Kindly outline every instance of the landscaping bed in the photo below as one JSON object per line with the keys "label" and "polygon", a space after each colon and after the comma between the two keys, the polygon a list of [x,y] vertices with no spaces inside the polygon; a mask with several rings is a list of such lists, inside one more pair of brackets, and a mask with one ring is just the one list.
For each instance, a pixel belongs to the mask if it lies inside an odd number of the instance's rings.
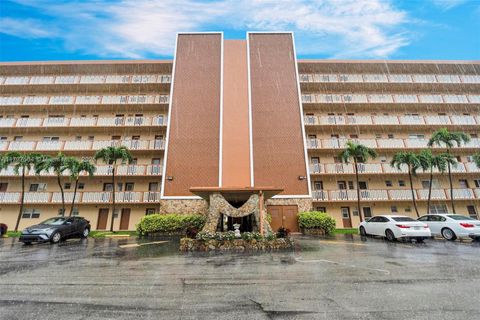
{"label": "landscaping bed", "polygon": [[252,239],[252,240],[237,239],[231,240],[217,240],[213,239],[209,240],[194,239],[188,238],[182,238],[180,241],[180,251],[185,252],[202,251],[200,252],[217,251],[267,251],[293,248],[294,244],[293,240],[289,238],[276,238],[272,240],[263,239],[259,240]]}

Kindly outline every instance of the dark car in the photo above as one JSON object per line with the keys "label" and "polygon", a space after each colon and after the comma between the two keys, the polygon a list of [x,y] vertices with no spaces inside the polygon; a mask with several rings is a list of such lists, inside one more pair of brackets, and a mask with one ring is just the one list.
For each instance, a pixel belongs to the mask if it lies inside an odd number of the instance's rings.
{"label": "dark car", "polygon": [[84,238],[88,236],[91,227],[89,221],[81,217],[55,217],[46,220],[39,224],[27,228],[23,230],[19,240],[25,244],[29,244],[33,242],[44,242],[49,241],[52,243],[56,243],[64,239],[77,237]]}
{"label": "dark car", "polygon": [[2,223],[0,223],[0,237],[6,234],[8,229],[7,225]]}

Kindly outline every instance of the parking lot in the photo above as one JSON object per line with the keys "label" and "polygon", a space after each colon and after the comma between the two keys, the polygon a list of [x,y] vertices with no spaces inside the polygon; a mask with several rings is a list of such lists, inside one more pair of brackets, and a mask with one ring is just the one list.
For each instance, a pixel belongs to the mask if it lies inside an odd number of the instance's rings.
{"label": "parking lot", "polygon": [[293,251],[256,254],[242,253],[208,254],[182,254],[177,251],[178,242],[167,239],[95,239],[71,240],[55,245],[45,244],[24,246],[13,239],[0,239],[0,319],[275,319],[479,319],[480,312],[480,242],[449,242],[442,240],[427,240],[424,244],[408,243],[391,243],[372,238],[362,239],[358,236],[339,235],[334,238],[323,239],[302,237],[296,239],[296,247]]}

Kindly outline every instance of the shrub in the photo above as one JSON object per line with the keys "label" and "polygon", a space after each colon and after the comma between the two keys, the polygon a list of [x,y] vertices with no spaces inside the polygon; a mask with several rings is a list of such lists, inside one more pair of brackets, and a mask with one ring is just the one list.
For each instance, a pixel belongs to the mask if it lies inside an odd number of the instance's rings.
{"label": "shrub", "polygon": [[171,233],[186,233],[186,229],[193,228],[198,230],[202,228],[205,223],[205,217],[201,215],[195,214],[184,215],[180,214],[153,214],[151,215],[144,216],[136,226],[137,232],[141,235],[158,232]]}
{"label": "shrub", "polygon": [[322,229],[327,234],[331,234],[334,232],[336,225],[335,219],[331,217],[327,214],[323,212],[313,211],[300,213],[298,215],[299,227],[306,229]]}
{"label": "shrub", "polygon": [[280,238],[284,238],[288,237],[288,236],[290,232],[290,230],[286,228],[280,227],[277,232],[277,237]]}

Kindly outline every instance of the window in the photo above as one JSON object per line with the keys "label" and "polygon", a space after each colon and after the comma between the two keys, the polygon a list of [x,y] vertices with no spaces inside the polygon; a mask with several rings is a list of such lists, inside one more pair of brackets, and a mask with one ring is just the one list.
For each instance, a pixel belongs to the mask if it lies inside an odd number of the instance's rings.
{"label": "window", "polygon": [[363,212],[364,218],[368,218],[372,217],[372,211],[370,207],[363,207]]}
{"label": "window", "polygon": [[72,216],[79,216],[79,209],[76,207],[74,207],[72,211]]}
{"label": "window", "polygon": [[393,139],[394,138],[394,134],[388,134],[388,139]]}
{"label": "window", "polygon": [[410,209],[412,208],[408,206],[408,207],[405,208],[405,212],[408,213],[409,213],[413,210]]}
{"label": "window", "polygon": [[71,187],[71,183],[65,183],[64,185],[64,189],[67,190],[69,190]]}
{"label": "window", "polygon": [[354,189],[354,185],[353,181],[348,181],[348,187],[351,191],[352,190]]}
{"label": "window", "polygon": [[468,181],[464,179],[460,179],[459,182],[460,188],[465,189],[469,188]]}
{"label": "window", "polygon": [[[366,181],[359,181],[359,188],[360,190],[364,190],[368,189],[368,186]],[[352,183],[353,185],[353,182]]]}
{"label": "window", "polygon": [[399,180],[398,182],[400,187],[405,187],[405,181],[403,180]]}
{"label": "window", "polygon": [[155,214],[155,208],[148,208],[147,207],[146,212],[145,214],[148,215]]}
{"label": "window", "polygon": [[125,191],[133,191],[134,189],[134,183],[130,183],[128,182],[126,183],[125,184]]}
{"label": "window", "polygon": [[380,156],[379,158],[381,162],[382,163],[383,163],[387,162],[387,158],[384,156]]}
{"label": "window", "polygon": [[316,207],[315,210],[319,212],[326,212],[326,207]]}
{"label": "window", "polygon": [[391,206],[391,212],[394,213],[398,213],[398,211],[397,206]]}
{"label": "window", "polygon": [[36,192],[45,191],[47,186],[47,184],[45,183],[37,183],[33,184],[30,184],[29,192]]}
{"label": "window", "polygon": [[386,187],[392,187],[392,181],[388,180],[386,181],[385,182]]}
{"label": "window", "polygon": [[476,188],[480,188],[480,179],[475,179],[474,182]]}
{"label": "window", "polygon": [[58,210],[58,215],[60,216],[64,216],[65,214],[64,215],[64,210],[65,209],[61,208],[59,209]]}
{"label": "window", "polygon": [[25,219],[38,219],[40,216],[40,211],[37,209],[24,209],[24,210],[22,214],[22,218]]}
{"label": "window", "polygon": [[156,182],[153,182],[149,183],[149,190],[150,192],[154,192],[158,191],[158,183]]}
{"label": "window", "polygon": [[83,190],[85,187],[85,183],[78,183],[78,188],[79,190]]}
{"label": "window", "polygon": [[467,205],[467,209],[468,213],[471,218],[477,219],[477,213],[476,209],[474,205]]}
{"label": "window", "polygon": [[323,190],[323,181],[314,181],[314,190]]}
{"label": "window", "polygon": [[430,207],[430,214],[437,214],[448,213],[447,207],[446,204],[440,204],[432,203]]}
{"label": "window", "polygon": [[345,219],[350,219],[350,211],[348,207],[343,207],[341,208],[342,218]]}

